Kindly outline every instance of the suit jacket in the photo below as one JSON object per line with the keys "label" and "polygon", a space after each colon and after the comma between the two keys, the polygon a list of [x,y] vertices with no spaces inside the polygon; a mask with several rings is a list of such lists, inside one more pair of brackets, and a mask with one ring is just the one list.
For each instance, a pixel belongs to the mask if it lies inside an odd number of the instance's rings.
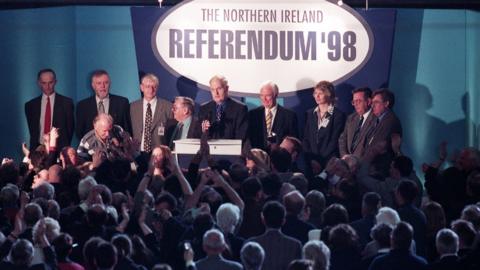
{"label": "suit jacket", "polygon": [[[71,142],[74,130],[74,107],[72,99],[56,93],[53,110],[52,126],[58,128],[59,128],[59,137],[57,143],[58,148],[60,149],[71,144]],[[33,149],[40,144],[39,143],[40,128],[41,102],[42,95],[29,101],[25,105],[25,113],[30,135],[30,148]]]}
{"label": "suit jacket", "polygon": [[388,254],[380,256],[374,259],[370,266],[369,270],[406,270],[404,269],[413,270],[427,270],[427,263],[425,259],[421,257],[417,256],[413,254],[408,250],[391,250]]}
{"label": "suit jacket", "polygon": [[312,159],[312,158],[318,160],[323,167],[324,167],[330,158],[339,155],[338,144],[338,140],[344,128],[346,117],[344,113],[335,107],[334,110],[330,117],[330,121],[326,127],[318,129],[318,117],[316,113],[314,113],[314,109],[307,110],[307,114],[304,134],[303,149],[307,156],[307,160]]}
{"label": "suit jacket", "polygon": [[[171,140],[176,127],[178,123],[178,121],[172,118],[167,120],[165,134],[165,142],[167,146],[169,144]],[[197,118],[192,116],[192,118],[189,129],[187,133],[187,138],[195,138],[195,133],[197,132],[198,126],[197,128],[198,123],[199,123]]]}
{"label": "suit jacket", "polygon": [[[155,109],[155,112],[153,112],[153,117],[151,133],[152,133],[152,147],[158,146],[162,144],[168,144],[168,141],[165,140],[165,130],[166,124],[168,119],[172,118],[172,103],[166,100],[157,97],[157,101]],[[143,98],[135,101],[130,104],[130,114],[132,126],[132,137],[140,142],[142,141],[143,131],[144,126],[143,111]],[[162,132],[162,126],[164,130]]]}
{"label": "suit jacket", "polygon": [[201,134],[201,122],[204,120],[209,120],[212,125],[211,126],[208,132],[208,139],[240,139],[245,142],[248,127],[247,112],[247,106],[239,101],[233,99],[229,97],[225,102],[225,108],[220,122],[215,122],[216,112],[216,103],[213,101],[208,102],[201,105],[198,116],[198,122],[197,131],[194,137],[200,138]]}
{"label": "suit jacket", "polygon": [[[98,114],[96,99],[95,95],[80,101],[77,105],[76,116],[77,121],[76,130],[77,139],[81,139],[88,132],[93,129],[93,120]],[[109,94],[109,105],[108,114],[111,115],[114,121],[114,125],[119,125],[126,131],[131,135],[131,128],[129,110],[129,103],[127,98],[120,96]]]}
{"label": "suit jacket", "polygon": [[265,259],[262,268],[264,270],[276,269],[277,270],[286,270],[288,266],[293,260],[301,258],[301,252],[302,246],[299,240],[284,235],[280,230],[272,229],[268,229],[265,233],[259,236],[251,238],[249,241],[257,242],[261,245],[265,252]]}
{"label": "suit jacket", "polygon": [[[250,142],[252,148],[258,148],[266,150],[268,145],[267,140],[267,131],[265,117],[265,108],[262,106],[248,112],[248,135]],[[277,111],[272,126],[272,132],[276,134],[275,144],[280,144],[284,137],[291,136],[298,138],[298,124],[296,113],[281,106],[277,104]]]}
{"label": "suit jacket", "polygon": [[232,261],[224,259],[222,256],[218,255],[214,256],[208,256],[196,262],[196,269],[201,270],[214,270],[212,269],[219,270],[239,270],[243,269],[242,265],[237,262]]}
{"label": "suit jacket", "polygon": [[364,121],[357,138],[358,138],[357,145],[353,152],[350,151],[351,149],[354,135],[359,123],[360,116],[355,112],[348,116],[346,121],[344,130],[341,135],[339,139],[339,153],[341,157],[347,154],[352,154],[360,158],[362,158],[364,154],[365,147],[365,143],[368,132],[372,127],[375,123],[375,117],[371,111],[368,116]]}

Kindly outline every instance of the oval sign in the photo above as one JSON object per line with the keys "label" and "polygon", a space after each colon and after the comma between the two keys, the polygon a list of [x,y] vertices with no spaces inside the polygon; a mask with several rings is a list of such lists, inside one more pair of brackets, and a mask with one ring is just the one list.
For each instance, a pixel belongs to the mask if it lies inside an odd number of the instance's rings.
{"label": "oval sign", "polygon": [[292,94],[296,91],[313,87],[314,83],[324,79],[337,84],[349,78],[365,65],[371,55],[373,48],[373,35],[367,23],[357,12],[345,5],[339,6],[336,1],[300,0],[194,0],[184,2],[171,9],[158,20],[152,34],[152,45],[154,53],[163,66],[176,75],[186,77],[200,84],[201,88],[208,89],[208,83],[211,77],[216,74],[224,75],[229,81],[230,91],[238,95],[257,95],[262,81],[271,80],[278,84],[282,95]]}

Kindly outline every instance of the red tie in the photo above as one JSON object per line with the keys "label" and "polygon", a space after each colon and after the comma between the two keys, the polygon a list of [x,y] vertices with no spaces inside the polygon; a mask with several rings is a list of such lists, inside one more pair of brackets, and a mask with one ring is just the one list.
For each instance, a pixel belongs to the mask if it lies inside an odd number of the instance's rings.
{"label": "red tie", "polygon": [[51,106],[49,97],[47,95],[47,101],[45,113],[44,126],[44,134],[50,133],[49,132],[51,127]]}

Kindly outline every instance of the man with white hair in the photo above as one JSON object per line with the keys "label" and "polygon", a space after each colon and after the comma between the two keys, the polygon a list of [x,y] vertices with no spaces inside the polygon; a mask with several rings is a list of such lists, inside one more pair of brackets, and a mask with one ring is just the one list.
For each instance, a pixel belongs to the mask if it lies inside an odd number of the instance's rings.
{"label": "man with white hair", "polygon": [[245,270],[261,270],[265,256],[265,252],[261,246],[258,243],[254,242],[248,242],[242,247],[241,252],[241,260]]}
{"label": "man with white hair", "polygon": [[236,262],[224,259],[221,254],[225,250],[226,246],[225,240],[223,234],[219,230],[215,229],[211,229],[206,232],[203,237],[203,249],[206,253],[208,257],[201,259],[195,263],[197,270],[209,270],[213,269],[218,270],[232,270],[243,269],[242,265]]}
{"label": "man with white hair", "polygon": [[442,229],[437,232],[436,239],[436,248],[440,256],[439,260],[436,261],[430,265],[430,269],[433,270],[454,269],[458,269],[459,267],[458,259],[459,239],[458,235],[450,229]]}
{"label": "man with white hair", "polygon": [[268,81],[261,84],[259,96],[262,104],[262,106],[252,110],[248,114],[248,123],[249,127],[248,134],[252,148],[259,148],[263,150],[267,150],[271,144],[280,144],[285,137],[288,136],[298,137],[298,126],[296,113],[278,104],[277,99],[279,92],[278,86],[273,81]]}
{"label": "man with white hair", "polygon": [[225,239],[231,250],[233,257],[232,259],[236,260],[240,260],[240,251],[244,242],[244,239],[235,235],[235,230],[240,220],[241,215],[239,207],[233,204],[229,203],[223,203],[218,209],[216,213],[216,218],[217,224],[223,233],[225,237]]}

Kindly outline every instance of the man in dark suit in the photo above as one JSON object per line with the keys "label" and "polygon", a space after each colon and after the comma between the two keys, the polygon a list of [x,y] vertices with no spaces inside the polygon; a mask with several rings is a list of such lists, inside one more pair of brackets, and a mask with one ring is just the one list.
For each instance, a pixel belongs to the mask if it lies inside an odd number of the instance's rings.
{"label": "man in dark suit", "polygon": [[140,89],[143,94],[143,98],[135,101],[130,104],[130,114],[132,126],[132,137],[136,140],[141,143],[140,150],[144,152],[149,152],[159,145],[169,143],[165,139],[165,129],[167,121],[172,117],[172,104],[166,100],[157,97],[156,95],[159,84],[159,79],[153,74],[150,73],[143,76],[141,80]]}
{"label": "man in dark suit", "polygon": [[[374,158],[371,164],[375,167],[376,172],[383,177],[387,177],[389,174],[389,170],[391,162],[397,153],[394,153],[392,146],[392,135],[402,137],[402,127],[400,121],[392,110],[395,101],[394,94],[389,89],[383,88],[374,91],[372,101],[372,112],[376,118],[375,122],[367,132],[365,144],[365,153],[369,151],[370,149],[378,151],[381,153]],[[378,148],[385,148],[379,151]]]}
{"label": "man in dark suit", "polygon": [[282,233],[280,229],[285,222],[286,211],[283,205],[276,201],[270,201],[264,205],[262,212],[262,220],[266,227],[266,232],[259,236],[251,238],[247,241],[251,241],[259,243],[265,251],[265,260],[262,269],[266,270],[271,269],[282,270],[286,270],[291,262],[296,259],[300,259],[302,246],[299,241]]}
{"label": "man in dark suit", "polygon": [[436,248],[440,256],[438,260],[430,264],[429,267],[430,270],[441,270],[460,269],[459,258],[457,254],[459,249],[459,238],[457,234],[453,231],[449,229],[445,228],[437,232],[436,238]]}
{"label": "man in dark suit", "polygon": [[198,121],[193,115],[195,106],[194,102],[191,98],[187,97],[180,96],[175,98],[172,109],[174,119],[168,119],[166,126],[166,141],[171,149],[173,149],[174,145],[173,141],[188,138],[194,138],[196,134],[194,134],[197,129]]}
{"label": "man in dark suit", "polygon": [[247,106],[244,104],[229,97],[228,92],[229,87],[226,78],[222,76],[217,75],[210,79],[210,89],[213,100],[201,105],[198,117],[200,122],[199,127],[196,133],[196,137],[200,137],[202,132],[208,132],[208,138],[213,139],[240,139],[245,142],[248,127],[247,116]]}
{"label": "man in dark suit", "polygon": [[77,106],[76,115],[77,123],[75,131],[76,131],[77,138],[81,139],[88,132],[93,129],[93,119],[100,113],[106,113],[112,116],[114,120],[114,125],[119,125],[126,131],[131,134],[131,128],[129,112],[129,103],[127,98],[115,95],[109,93],[110,89],[110,79],[108,73],[104,70],[97,70],[92,73],[91,80],[91,85],[95,93],[95,95],[80,101]]}
{"label": "man in dark suit", "polygon": [[347,118],[344,130],[339,139],[339,148],[340,158],[348,154],[352,154],[362,159],[364,153],[366,136],[371,127],[375,124],[375,117],[373,113],[371,113],[371,97],[372,93],[371,88],[365,87],[356,89],[352,92],[353,96],[352,103],[355,109],[354,113],[350,114]]}
{"label": "man in dark suit", "polygon": [[223,258],[221,254],[225,250],[226,246],[225,240],[223,234],[219,230],[215,229],[211,229],[206,232],[203,237],[203,248],[207,255],[206,257],[201,259],[195,263],[197,270],[208,270],[212,269],[227,270],[238,270],[243,269],[242,265],[237,262],[228,260]]}
{"label": "man in dark suit", "polygon": [[279,92],[278,86],[270,81],[262,84],[260,91],[260,98],[262,105],[264,105],[252,110],[248,114],[248,135],[250,142],[252,148],[259,148],[263,150],[267,150],[271,144],[280,144],[285,137],[288,136],[298,137],[298,127],[296,113],[277,104],[277,99]]}
{"label": "man in dark suit", "polygon": [[38,85],[42,92],[41,95],[29,101],[25,104],[25,113],[30,135],[30,149],[35,149],[38,145],[43,143],[43,135],[48,134],[53,127],[59,128],[59,135],[56,146],[60,149],[65,146],[70,145],[74,129],[74,118],[73,114],[74,108],[72,99],[61,95],[55,92],[56,78],[55,72],[51,69],[43,69],[38,72],[37,79]]}

